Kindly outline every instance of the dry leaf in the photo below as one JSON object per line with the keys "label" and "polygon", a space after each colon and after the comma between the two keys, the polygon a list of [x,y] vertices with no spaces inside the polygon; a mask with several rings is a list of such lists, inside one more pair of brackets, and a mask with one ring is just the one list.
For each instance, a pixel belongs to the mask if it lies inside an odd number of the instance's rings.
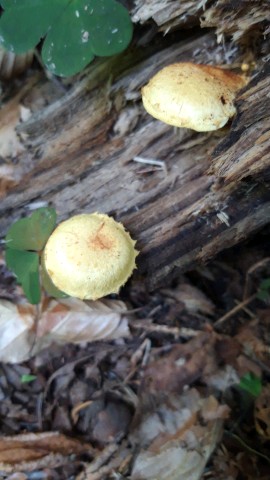
{"label": "dry leaf", "polygon": [[132,436],[132,441],[140,450],[133,467],[131,480],[199,480],[208,459],[216,446],[222,432],[223,419],[228,415],[229,407],[220,405],[214,397],[201,398],[197,390],[192,389],[179,396],[170,396],[151,413],[143,412],[140,424]]}
{"label": "dry leaf", "polygon": [[260,394],[256,399],[255,404],[254,414],[255,418],[255,424],[257,432],[266,440],[270,440],[270,386],[268,383],[262,390]]}
{"label": "dry leaf", "polygon": [[184,304],[187,311],[192,314],[201,313],[210,316],[214,314],[215,307],[212,301],[199,289],[189,284],[182,283],[176,289],[166,289],[162,290],[165,295],[176,300],[176,301]]}
{"label": "dry leaf", "polygon": [[201,377],[207,377],[216,372],[217,368],[215,350],[216,337],[214,333],[210,332],[202,332],[185,344],[177,344],[173,346],[171,352],[152,362],[145,368],[142,384],[142,390],[148,390],[148,392],[154,395],[171,392],[181,392],[185,386],[190,384]]}
{"label": "dry leaf", "polygon": [[34,333],[34,328],[36,308],[29,304],[15,305],[9,301],[1,300],[0,305],[0,361],[15,363],[23,361],[48,346],[53,342],[62,343],[70,343],[90,342],[105,339],[114,339],[127,336],[129,332],[127,318],[121,314],[127,309],[123,302],[111,300],[95,301],[86,303],[78,299],[70,298],[69,299],[44,301],[42,305],[42,313],[37,322],[37,334]]}
{"label": "dry leaf", "polygon": [[25,471],[29,471],[44,467],[48,468],[55,465],[59,466],[65,463],[66,460],[70,461],[69,455],[74,454],[89,454],[94,457],[94,450],[90,445],[68,437],[57,432],[46,432],[38,434],[31,433],[8,437],[2,437],[0,440],[0,472],[16,472],[21,470]]}
{"label": "dry leaf", "polygon": [[28,358],[29,353],[33,339],[33,334],[30,330],[33,328],[34,322],[35,309],[32,305],[28,304],[24,306],[18,305],[17,306],[11,302],[6,300],[0,300],[0,361],[11,362],[13,363],[22,361]]}
{"label": "dry leaf", "polygon": [[39,349],[43,348],[53,341],[55,342],[64,343],[70,342],[74,343],[87,342],[105,339],[113,339],[125,336],[129,334],[128,327],[127,318],[122,316],[119,312],[123,312],[127,309],[123,302],[114,300],[108,301],[94,301],[86,303],[76,298],[70,298],[59,300],[51,300],[49,306],[42,314],[38,324],[38,329],[37,333]]}
{"label": "dry leaf", "polygon": [[224,392],[230,387],[234,385],[239,384],[240,380],[240,378],[236,370],[233,366],[229,365],[225,365],[223,368],[219,368],[216,372],[209,376],[207,380],[207,385],[213,389],[215,389],[218,391]]}
{"label": "dry leaf", "polygon": [[268,358],[270,350],[269,345],[265,344],[261,339],[261,335],[260,331],[261,325],[259,318],[255,318],[250,321],[242,326],[239,332],[236,336],[237,341],[242,345],[246,354],[252,357],[254,353],[259,360],[264,361]]}

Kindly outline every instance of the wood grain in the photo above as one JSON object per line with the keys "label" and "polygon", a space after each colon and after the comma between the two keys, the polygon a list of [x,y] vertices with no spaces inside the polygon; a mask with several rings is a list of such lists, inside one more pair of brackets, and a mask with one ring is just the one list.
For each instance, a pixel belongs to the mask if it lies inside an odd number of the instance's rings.
{"label": "wood grain", "polygon": [[[198,133],[183,129],[178,131],[150,117],[141,106],[140,88],[159,68],[176,61],[192,60],[197,63],[222,63],[226,58],[212,33],[200,34],[165,46],[162,41],[148,49],[141,47],[133,48],[117,58],[99,61],[89,68],[72,83],[66,85],[66,92],[54,93],[51,102],[38,108],[35,98],[45,97],[51,87],[49,81],[38,77],[22,101],[33,113],[27,122],[18,122],[16,130],[25,150],[12,160],[17,169],[17,181],[2,193],[0,209],[2,235],[12,221],[28,213],[31,206],[40,200],[56,207],[60,220],[81,212],[101,211],[111,214],[123,223],[137,241],[139,251],[137,276],[147,282],[149,288],[156,288],[179,274],[213,258],[218,252],[248,237],[268,222],[270,210],[269,181],[269,71],[266,65],[259,66],[252,80],[239,95],[237,102],[238,113],[232,125],[216,133]],[[136,156],[148,159],[156,159],[164,162],[164,168],[134,162]]]}

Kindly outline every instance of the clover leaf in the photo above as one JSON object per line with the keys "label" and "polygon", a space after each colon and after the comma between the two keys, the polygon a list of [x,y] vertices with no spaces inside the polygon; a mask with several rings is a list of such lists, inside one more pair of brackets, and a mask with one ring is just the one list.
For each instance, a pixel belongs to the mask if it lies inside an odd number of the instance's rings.
{"label": "clover leaf", "polygon": [[97,56],[109,56],[119,53],[125,49],[131,40],[132,32],[132,24],[128,12],[123,5],[114,0],[0,0],[0,5],[5,9],[0,21],[0,43],[7,49],[19,54],[35,47],[42,37],[46,37],[42,49],[42,58],[47,68],[56,75],[65,76],[73,75],[81,70]]}
{"label": "clover leaf", "polygon": [[36,375],[28,374],[24,374],[22,375],[21,376],[21,383],[29,383],[34,381],[38,378],[37,377]]}
{"label": "clover leaf", "polygon": [[11,249],[7,248],[5,257],[7,265],[16,275],[18,281],[21,285],[27,298],[31,303],[35,304],[39,303],[41,296],[41,292],[39,280],[39,257],[36,252],[32,252],[20,250]]}
{"label": "clover leaf", "polygon": [[8,50],[14,51],[14,53],[19,54],[23,53],[35,47],[42,37],[45,36],[50,26],[58,18],[66,4],[68,4],[69,0],[12,0],[1,0],[0,3],[5,10],[0,21],[0,36],[1,44]]}
{"label": "clover leaf", "polygon": [[[25,294],[30,303],[35,304],[40,302],[41,295],[40,276],[39,272],[40,268],[40,259],[41,253],[50,235],[54,229],[56,224],[56,211],[52,208],[39,208],[29,217],[20,219],[13,224],[9,229],[5,238],[6,246],[6,251],[5,256],[7,265],[15,274],[24,291]],[[60,297],[66,296],[46,280],[44,287],[51,296]],[[41,267],[42,275],[42,279],[46,275]]]}
{"label": "clover leaf", "polygon": [[56,222],[56,211],[52,208],[44,208],[37,209],[30,217],[21,219],[15,222],[9,229],[5,239],[7,247],[11,249],[40,251],[44,246],[49,236],[55,228]]}
{"label": "clover leaf", "polygon": [[239,387],[243,390],[247,391],[250,394],[255,397],[257,397],[260,395],[262,388],[262,383],[261,379],[251,372],[249,372],[242,376],[240,380]]}
{"label": "clover leaf", "polygon": [[268,301],[270,296],[270,278],[265,278],[267,279],[262,280],[259,286],[257,297],[258,298],[263,301]]}

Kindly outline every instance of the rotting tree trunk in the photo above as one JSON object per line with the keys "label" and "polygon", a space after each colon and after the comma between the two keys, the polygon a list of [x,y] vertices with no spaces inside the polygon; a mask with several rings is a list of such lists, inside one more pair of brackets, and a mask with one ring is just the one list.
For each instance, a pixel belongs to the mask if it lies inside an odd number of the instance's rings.
{"label": "rotting tree trunk", "polygon": [[[260,62],[252,80],[239,95],[237,102],[238,113],[231,127],[216,133],[197,133],[184,129],[178,131],[153,119],[141,108],[140,89],[159,68],[176,61],[192,61],[199,63],[225,64],[229,61],[239,64],[243,59],[235,48],[228,54],[228,49],[217,44],[215,34],[201,31],[193,38],[189,33],[185,38],[173,43],[165,39],[152,46],[132,48],[119,57],[97,62],[95,67],[90,66],[61,96],[53,85],[36,74],[29,78],[26,84],[15,97],[8,100],[0,113],[0,139],[5,139],[4,125],[7,113],[17,108],[18,103],[28,107],[32,114],[28,120],[17,124],[16,131],[19,138],[13,162],[6,155],[0,193],[2,197],[0,211],[3,233],[13,220],[25,214],[32,205],[42,201],[55,206],[61,220],[77,213],[96,211],[106,212],[123,222],[134,238],[140,251],[137,274],[145,278],[150,288],[162,285],[165,280],[212,258],[220,251],[246,238],[267,223],[270,215],[270,195],[269,191],[270,173],[270,82],[269,67],[266,62]],[[164,168],[135,162],[134,157],[163,160]],[[39,104],[47,101],[47,94],[51,100],[49,106]],[[168,19],[164,18],[164,25],[168,25]]]}

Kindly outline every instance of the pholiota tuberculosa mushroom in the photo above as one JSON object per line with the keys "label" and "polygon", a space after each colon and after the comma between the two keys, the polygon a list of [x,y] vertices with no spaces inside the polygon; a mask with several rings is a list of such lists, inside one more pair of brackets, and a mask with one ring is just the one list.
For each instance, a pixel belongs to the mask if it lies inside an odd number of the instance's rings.
{"label": "pholiota tuberculosa mushroom", "polygon": [[135,242],[124,228],[122,224],[105,214],[95,213],[77,215],[59,224],[47,241],[44,252],[44,263],[48,273],[56,287],[69,295],[83,299],[97,299],[109,294],[118,292],[120,287],[127,281],[136,266],[135,261],[138,251],[134,248]]}
{"label": "pholiota tuberculosa mushroom", "polygon": [[234,102],[237,91],[241,89],[247,82],[244,76],[213,66],[184,62],[170,65],[164,68],[156,74],[142,90],[142,96],[143,104],[148,113],[154,117],[170,125],[189,128],[199,132],[216,130],[224,126],[228,121],[236,112]]}

